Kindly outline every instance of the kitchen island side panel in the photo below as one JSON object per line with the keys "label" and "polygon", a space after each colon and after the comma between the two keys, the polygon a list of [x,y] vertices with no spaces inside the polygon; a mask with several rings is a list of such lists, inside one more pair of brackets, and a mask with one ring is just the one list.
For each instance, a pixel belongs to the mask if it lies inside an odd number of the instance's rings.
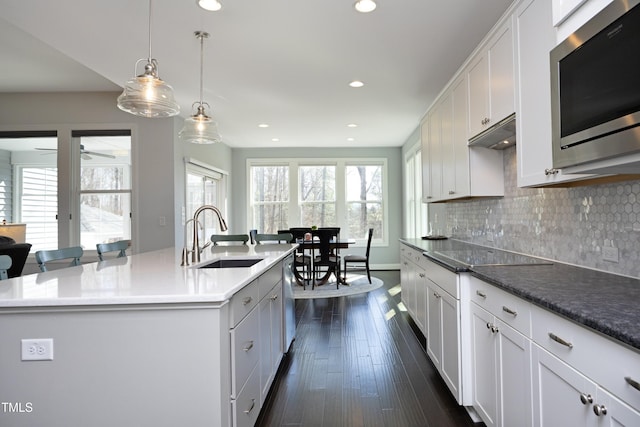
{"label": "kitchen island side panel", "polygon": [[[5,410],[0,410],[0,425],[15,427],[45,425],[50,427],[87,426],[166,426],[189,425],[229,426],[229,373],[228,304],[217,304],[175,304],[131,306],[13,309],[0,309],[0,399]],[[21,339],[53,339],[53,361],[21,361]]]}

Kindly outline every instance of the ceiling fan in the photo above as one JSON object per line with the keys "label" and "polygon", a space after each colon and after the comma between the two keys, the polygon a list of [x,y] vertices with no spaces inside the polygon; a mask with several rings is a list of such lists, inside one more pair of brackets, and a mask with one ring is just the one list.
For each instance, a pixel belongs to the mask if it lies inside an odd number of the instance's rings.
{"label": "ceiling fan", "polygon": [[[80,148],[80,155],[83,160],[89,160],[93,158],[90,156],[96,156],[114,159],[117,158],[113,155],[102,153],[91,151],[86,151],[84,147],[81,143]],[[36,148],[36,150],[48,151],[55,152],[57,151],[57,149],[45,148]]]}

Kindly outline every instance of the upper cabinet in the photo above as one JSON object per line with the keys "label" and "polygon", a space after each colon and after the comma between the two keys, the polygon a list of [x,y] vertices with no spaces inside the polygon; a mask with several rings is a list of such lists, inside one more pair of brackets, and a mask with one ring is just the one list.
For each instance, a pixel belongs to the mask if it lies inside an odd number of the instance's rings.
{"label": "upper cabinet", "polygon": [[423,202],[440,202],[471,197],[504,196],[503,169],[503,159],[502,152],[479,147],[470,149],[467,145],[468,137],[467,129],[468,123],[468,93],[465,73],[461,73],[447,88],[428,112],[421,125],[423,172]]}
{"label": "upper cabinet", "polygon": [[514,47],[512,25],[511,19],[507,19],[492,35],[485,48],[478,53],[471,61],[467,74],[469,94],[469,137],[473,137],[503,119],[514,113],[515,109],[514,68]]}
{"label": "upper cabinet", "polygon": [[561,170],[554,169],[552,165],[551,123],[550,60],[549,52],[556,46],[555,30],[552,24],[552,4],[547,0],[525,0],[519,4],[514,13],[514,25],[516,44],[517,107],[516,116],[518,186],[523,187],[543,186],[588,178],[591,175],[577,174],[563,174]]}

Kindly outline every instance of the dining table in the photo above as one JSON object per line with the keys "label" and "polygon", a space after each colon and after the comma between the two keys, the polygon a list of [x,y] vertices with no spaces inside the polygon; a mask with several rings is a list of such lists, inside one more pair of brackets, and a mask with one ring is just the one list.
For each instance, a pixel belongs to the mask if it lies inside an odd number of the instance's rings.
{"label": "dining table", "polygon": [[[319,239],[299,239],[295,241],[304,252],[311,251],[311,262],[312,264],[311,269],[313,272],[314,250],[321,248]],[[332,251],[338,249],[345,249],[356,243],[355,239],[338,239],[330,241],[330,248]],[[294,276],[299,285],[303,286],[305,281],[310,279],[305,279],[294,266]],[[329,279],[332,273],[331,271],[327,271],[316,283],[316,285],[321,285],[326,283]],[[342,284],[346,284],[343,277],[336,277],[337,281]]]}

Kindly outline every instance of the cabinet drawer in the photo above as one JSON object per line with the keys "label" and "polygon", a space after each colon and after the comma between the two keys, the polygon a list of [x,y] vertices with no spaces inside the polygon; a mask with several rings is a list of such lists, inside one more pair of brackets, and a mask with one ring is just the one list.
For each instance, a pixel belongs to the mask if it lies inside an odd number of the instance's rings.
{"label": "cabinet drawer", "polygon": [[259,301],[265,296],[270,293],[273,288],[282,278],[282,270],[281,263],[276,264],[278,265],[272,267],[264,273],[257,279],[258,283],[259,291]]}
{"label": "cabinet drawer", "polygon": [[471,300],[527,337],[531,337],[531,304],[524,300],[477,278],[471,276],[469,281],[470,285],[470,296]]}
{"label": "cabinet drawer", "polygon": [[236,399],[231,401],[231,406],[233,417],[233,427],[254,427],[261,409],[260,394],[259,369],[257,365],[250,374],[246,383]]}
{"label": "cabinet drawer", "polygon": [[247,285],[233,296],[231,302],[231,323],[232,327],[238,324],[257,304],[259,300],[259,292],[258,281],[256,280]]}
{"label": "cabinet drawer", "polygon": [[256,309],[243,319],[235,328],[230,331],[231,339],[231,373],[232,397],[237,396],[247,380],[249,375],[257,364],[260,355],[259,330],[259,311]]}
{"label": "cabinet drawer", "polygon": [[607,390],[637,410],[640,409],[640,391],[631,384],[640,382],[640,353],[596,332],[537,306],[532,306],[532,318],[533,340],[541,346],[559,358],[591,379],[603,388]]}
{"label": "cabinet drawer", "polygon": [[458,275],[438,265],[421,255],[420,265],[425,269],[426,276],[433,282],[456,299],[459,299]]}

